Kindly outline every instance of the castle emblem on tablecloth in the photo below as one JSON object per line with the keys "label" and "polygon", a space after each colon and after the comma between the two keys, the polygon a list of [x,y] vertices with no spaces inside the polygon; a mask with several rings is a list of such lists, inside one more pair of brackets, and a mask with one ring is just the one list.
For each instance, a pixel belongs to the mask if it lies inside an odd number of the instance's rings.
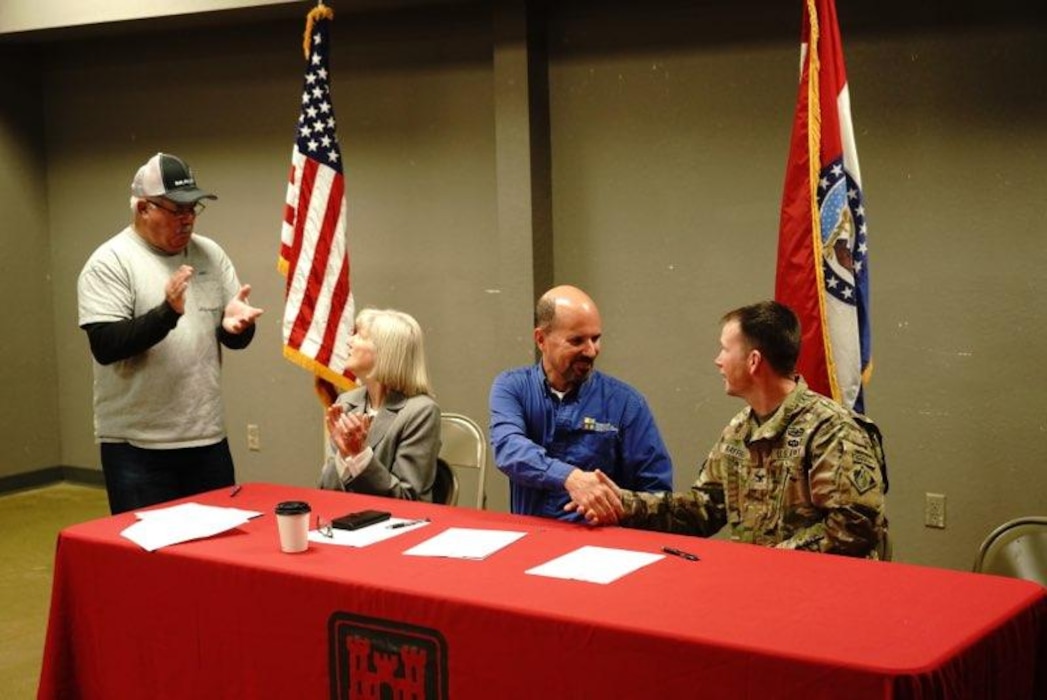
{"label": "castle emblem on tablecloth", "polygon": [[332,700],[381,700],[386,697],[401,700],[444,700],[447,696],[447,652],[445,639],[438,631],[395,621],[337,612],[329,618],[329,649],[331,693]]}

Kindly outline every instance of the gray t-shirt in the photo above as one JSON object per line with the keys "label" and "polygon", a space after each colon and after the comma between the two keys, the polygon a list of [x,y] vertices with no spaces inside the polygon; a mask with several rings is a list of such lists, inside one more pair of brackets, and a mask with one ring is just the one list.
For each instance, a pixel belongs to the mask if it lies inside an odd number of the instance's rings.
{"label": "gray t-shirt", "polygon": [[128,442],[138,447],[164,449],[211,445],[225,438],[220,382],[221,352],[217,334],[226,306],[241,287],[233,265],[218,243],[194,233],[185,251],[171,256],[151,246],[129,226],[100,246],[87,261],[78,280],[79,324],[120,321],[142,315],[164,302],[166,282],[183,263],[195,268],[186,293],[185,312],[173,330],[161,341],[141,354],[104,366],[94,361],[94,412],[95,434],[97,442]]}

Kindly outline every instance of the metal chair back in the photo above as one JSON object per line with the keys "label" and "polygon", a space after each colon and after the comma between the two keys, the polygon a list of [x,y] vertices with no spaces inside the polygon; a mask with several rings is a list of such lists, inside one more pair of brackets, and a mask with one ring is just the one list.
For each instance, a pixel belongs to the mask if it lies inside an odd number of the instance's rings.
{"label": "metal chair back", "polygon": [[453,471],[475,470],[477,483],[475,503],[476,509],[483,509],[485,505],[485,479],[487,467],[487,444],[483,431],[475,421],[464,415],[453,413],[443,413],[441,417],[441,447],[439,456]]}
{"label": "metal chair back", "polygon": [[1047,587],[1047,516],[1027,516],[1008,521],[995,529],[988,535],[981,545],[973,568],[975,572],[988,573],[1031,580]]}

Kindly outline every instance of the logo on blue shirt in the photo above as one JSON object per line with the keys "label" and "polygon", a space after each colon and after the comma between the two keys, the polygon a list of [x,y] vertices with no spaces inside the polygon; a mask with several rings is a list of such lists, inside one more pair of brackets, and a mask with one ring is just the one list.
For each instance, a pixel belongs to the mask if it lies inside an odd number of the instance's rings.
{"label": "logo on blue shirt", "polygon": [[608,423],[602,423],[597,421],[591,417],[586,417],[583,419],[582,426],[583,430],[595,432],[617,432],[617,428],[615,425]]}

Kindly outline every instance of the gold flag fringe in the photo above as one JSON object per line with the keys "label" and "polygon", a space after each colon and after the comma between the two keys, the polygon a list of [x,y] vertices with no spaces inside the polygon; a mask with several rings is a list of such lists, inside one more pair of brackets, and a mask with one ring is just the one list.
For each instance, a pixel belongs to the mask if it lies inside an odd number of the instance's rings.
{"label": "gold flag fringe", "polygon": [[305,58],[308,59],[310,51],[312,38],[312,30],[315,22],[322,19],[334,20],[334,11],[321,2],[309,12],[306,18],[306,24],[303,39],[303,49]]}

